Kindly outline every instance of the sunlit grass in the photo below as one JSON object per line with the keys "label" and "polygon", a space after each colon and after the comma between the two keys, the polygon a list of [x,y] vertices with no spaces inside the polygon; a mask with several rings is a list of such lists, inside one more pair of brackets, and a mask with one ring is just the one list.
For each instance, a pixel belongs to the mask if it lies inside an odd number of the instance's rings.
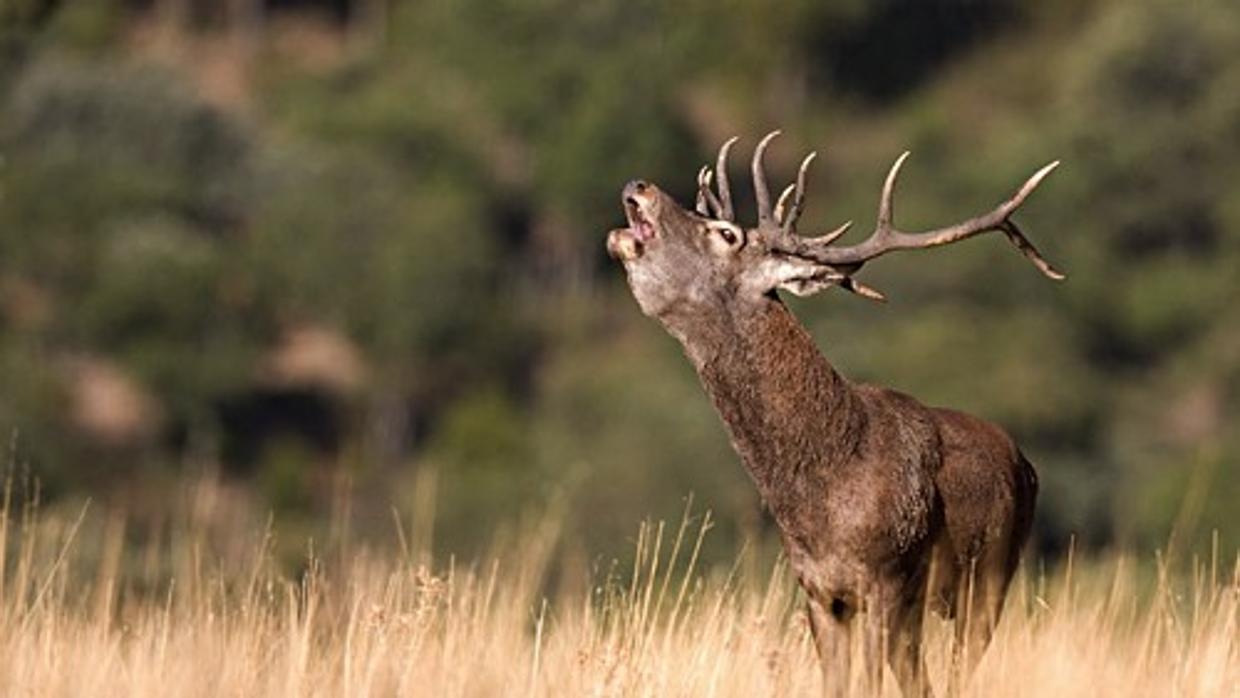
{"label": "sunlit grass", "polygon": [[[273,563],[271,529],[234,533],[226,544],[188,519],[173,532],[135,545],[120,516],[84,506],[65,516],[6,501],[0,538],[0,694],[28,696],[393,696],[715,696],[815,695],[822,680],[795,586],[781,564],[756,574],[749,563],[718,571],[698,569],[696,558],[710,517],[687,518],[678,526],[640,526],[632,567],[604,566],[545,598],[550,561],[558,536],[554,516],[527,527],[480,562],[432,561],[400,530],[401,552],[383,555],[362,547],[318,552],[308,545],[303,570],[290,576]],[[1239,569],[1213,553],[1207,562],[1178,577],[1163,563],[1138,564],[1121,558],[1072,565],[1052,574],[1024,574],[1014,589],[1004,621],[968,691],[973,696],[1234,696],[1240,683]],[[941,695],[945,679],[948,628],[932,620],[929,641],[930,672]],[[1138,567],[1158,571],[1152,582],[1139,581]]]}

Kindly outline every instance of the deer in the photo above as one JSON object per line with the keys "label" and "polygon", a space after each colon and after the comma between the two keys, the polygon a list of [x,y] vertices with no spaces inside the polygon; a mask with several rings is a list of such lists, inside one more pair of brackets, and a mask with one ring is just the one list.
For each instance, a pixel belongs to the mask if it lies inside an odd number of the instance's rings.
{"label": "deer", "polygon": [[882,292],[855,279],[864,264],[889,252],[946,246],[991,231],[1002,232],[1044,276],[1059,281],[1066,277],[1046,261],[1011,218],[1058,162],[1040,168],[1008,199],[991,210],[953,225],[922,232],[902,232],[893,222],[893,191],[907,152],[895,160],[881,189],[875,229],[863,242],[839,245],[851,222],[818,237],[803,237],[796,228],[805,206],[808,170],[817,153],[806,155],[794,179],[772,204],[763,161],[776,130],[756,144],[751,165],[757,220],[753,228],[738,224],[728,177],[728,155],[737,138],[725,141],[713,166],[698,171],[695,207],[689,211],[653,183],[635,179],[624,186],[621,197],[627,225],[607,233],[606,249],[624,268],[627,283],[642,313],[658,321],[682,346],[779,532],[788,565],[806,598],[809,627],[829,695],[846,695],[853,676],[870,690],[881,690],[885,666],[889,666],[904,696],[932,695],[921,648],[923,620],[929,610],[953,623],[949,693],[957,693],[989,643],[1032,525],[1039,481],[1033,466],[1001,427],[959,411],[926,405],[896,390],[852,382],[838,373],[776,292],[807,296],[836,287],[868,299],[885,300]]}

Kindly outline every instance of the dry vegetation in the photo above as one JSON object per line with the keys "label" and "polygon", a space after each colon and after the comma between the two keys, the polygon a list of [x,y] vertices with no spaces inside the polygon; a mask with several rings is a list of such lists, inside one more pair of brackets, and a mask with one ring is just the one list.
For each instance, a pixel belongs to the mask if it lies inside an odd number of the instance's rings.
{"label": "dry vegetation", "polygon": [[[709,516],[672,528],[641,526],[633,565],[594,573],[544,599],[550,554],[558,539],[555,522],[531,526],[520,544],[499,544],[491,562],[466,565],[448,560],[429,565],[414,536],[401,529],[402,553],[381,556],[362,547],[309,553],[300,574],[277,573],[270,530],[224,536],[195,524],[193,515],[139,544],[133,527],[91,505],[67,516],[12,504],[6,495],[0,545],[0,694],[24,696],[275,696],[431,695],[436,696],[707,696],[815,695],[821,682],[795,587],[780,564],[760,575],[752,562],[714,573],[696,568],[698,547],[709,527]],[[975,696],[1234,696],[1240,683],[1240,566],[1219,566],[1217,551],[1189,574],[1174,577],[1166,560],[1144,565],[1123,558],[1021,576],[998,636],[969,689]],[[931,622],[930,663],[936,686],[944,683],[946,626]]]}

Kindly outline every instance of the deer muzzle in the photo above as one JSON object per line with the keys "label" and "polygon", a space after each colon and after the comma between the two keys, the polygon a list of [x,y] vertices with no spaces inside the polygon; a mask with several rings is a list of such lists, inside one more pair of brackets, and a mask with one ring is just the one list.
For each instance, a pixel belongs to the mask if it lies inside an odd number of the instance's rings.
{"label": "deer muzzle", "polygon": [[606,247],[609,254],[612,258],[622,262],[629,262],[640,258],[644,250],[644,243],[637,239],[632,230],[628,228],[612,229],[607,236]]}
{"label": "deer muzzle", "polygon": [[657,188],[641,180],[632,180],[624,188],[622,194],[623,203],[630,230],[635,238],[640,242],[644,243],[654,238],[656,234],[653,222],[653,209],[657,200]]}
{"label": "deer muzzle", "polygon": [[628,224],[628,228],[618,228],[609,232],[606,245],[609,254],[614,258],[623,262],[630,262],[642,256],[648,243],[658,235],[653,223],[658,197],[658,188],[641,180],[632,180],[624,187],[622,193],[622,203]]}

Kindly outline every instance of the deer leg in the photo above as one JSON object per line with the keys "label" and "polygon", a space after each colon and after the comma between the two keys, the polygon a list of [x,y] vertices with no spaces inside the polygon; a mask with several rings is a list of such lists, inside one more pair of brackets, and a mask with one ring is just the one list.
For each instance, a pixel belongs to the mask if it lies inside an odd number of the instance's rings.
{"label": "deer leg", "polygon": [[[924,559],[910,573],[891,576],[878,583],[871,607],[873,620],[880,626],[881,652],[880,658],[890,667],[904,698],[921,698],[933,696],[930,686],[922,652],[922,632],[930,562]],[[881,679],[882,663],[878,661],[876,671]]]}
{"label": "deer leg", "polygon": [[888,646],[887,609],[878,596],[866,597],[851,593],[841,593],[829,599],[824,608],[835,632],[826,634],[834,667],[824,664],[824,671],[835,675],[827,677],[828,695],[863,696],[882,695],[883,675]]}
{"label": "deer leg", "polygon": [[968,567],[960,582],[954,621],[954,638],[949,686],[949,695],[959,695],[979,662],[991,640],[1002,610],[1010,575],[996,561],[984,557]]}
{"label": "deer leg", "polygon": [[928,698],[934,696],[930,685],[922,651],[922,622],[924,617],[921,599],[916,599],[902,606],[897,613],[893,614],[888,625],[888,648],[887,660],[905,698],[923,697]]}
{"label": "deer leg", "polygon": [[836,599],[821,600],[811,597],[808,602],[810,625],[823,674],[823,695],[842,698],[849,695],[852,672],[852,629],[854,614],[841,612],[840,602]]}

